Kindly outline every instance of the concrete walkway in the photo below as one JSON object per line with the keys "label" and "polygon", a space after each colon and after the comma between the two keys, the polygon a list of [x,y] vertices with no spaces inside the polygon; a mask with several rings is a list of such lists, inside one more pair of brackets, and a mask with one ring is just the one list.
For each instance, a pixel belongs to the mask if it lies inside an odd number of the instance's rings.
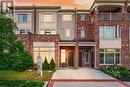
{"label": "concrete walkway", "polygon": [[90,68],[80,68],[76,70],[74,69],[67,69],[57,70],[54,74],[52,78],[52,81],[54,79],[58,80],[58,79],[62,80],[67,79],[74,79],[78,80],[79,78],[81,80],[92,79],[90,80],[95,79],[93,80],[98,79],[116,79],[108,75],[101,72],[101,71]]}
{"label": "concrete walkway", "polygon": [[105,74],[102,72],[101,71],[90,68],[79,68],[78,70],[72,69],[65,69],[57,70],[54,74],[48,86],[49,87],[130,87],[130,85],[126,84],[128,83],[122,82],[120,81],[106,74]]}

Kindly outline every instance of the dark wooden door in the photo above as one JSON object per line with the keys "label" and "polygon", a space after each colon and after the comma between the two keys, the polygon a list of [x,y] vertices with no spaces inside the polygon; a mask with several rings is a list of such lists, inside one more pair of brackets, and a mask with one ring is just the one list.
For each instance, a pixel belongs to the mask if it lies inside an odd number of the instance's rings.
{"label": "dark wooden door", "polygon": [[73,66],[73,52],[68,52],[68,66]]}
{"label": "dark wooden door", "polygon": [[82,52],[79,52],[79,60],[78,58],[79,62],[79,67],[82,67]]}

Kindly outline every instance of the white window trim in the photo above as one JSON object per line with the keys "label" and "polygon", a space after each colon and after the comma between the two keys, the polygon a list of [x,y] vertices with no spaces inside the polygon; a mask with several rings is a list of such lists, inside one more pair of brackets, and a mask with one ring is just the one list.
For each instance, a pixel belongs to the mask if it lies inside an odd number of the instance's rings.
{"label": "white window trim", "polygon": [[[98,65],[113,65],[113,64],[109,64],[105,63],[105,59],[107,59],[105,57],[105,53],[112,53],[110,52],[101,52],[98,54],[103,53],[104,53],[104,62],[103,60],[104,64],[99,63],[101,64]],[[122,61],[121,63],[121,50],[120,48],[120,52],[113,52],[116,53],[120,53],[120,59],[118,60],[120,60],[119,64],[116,65],[121,65]],[[116,63],[116,58],[114,54],[114,64],[117,64]],[[112,48],[115,49],[117,48]],[[107,48],[106,47],[106,49],[107,49]]]}

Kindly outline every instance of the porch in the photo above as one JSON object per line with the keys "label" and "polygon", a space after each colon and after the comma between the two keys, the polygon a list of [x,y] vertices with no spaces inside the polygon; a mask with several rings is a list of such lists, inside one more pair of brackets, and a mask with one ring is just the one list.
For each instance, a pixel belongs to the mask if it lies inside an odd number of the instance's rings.
{"label": "porch", "polygon": [[95,49],[95,43],[93,42],[89,43],[91,42],[77,42],[79,43],[73,42],[65,42],[63,43],[64,42],[60,43],[59,49],[57,54],[59,54],[58,60],[60,61],[57,61],[59,65],[58,68],[58,69],[60,68],[64,68],[68,67],[72,68],[76,68],[76,69],[80,67],[95,67],[95,59],[94,55],[95,51],[94,53]]}

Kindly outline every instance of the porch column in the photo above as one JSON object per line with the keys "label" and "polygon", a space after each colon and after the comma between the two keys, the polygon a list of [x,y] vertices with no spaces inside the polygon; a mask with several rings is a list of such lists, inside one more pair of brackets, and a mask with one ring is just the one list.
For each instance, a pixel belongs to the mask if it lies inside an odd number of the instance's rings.
{"label": "porch column", "polygon": [[74,66],[77,70],[79,66],[78,65],[79,52],[79,43],[77,41],[75,48],[75,55],[74,62],[75,66]]}
{"label": "porch column", "polygon": [[60,67],[60,47],[58,43],[56,43],[55,53],[55,57],[56,69],[59,69]]}
{"label": "porch column", "polygon": [[98,14],[99,12],[97,6],[95,9],[94,16],[95,20],[94,21],[94,27],[95,41],[95,68],[98,69],[99,67],[99,63],[100,59],[99,50],[100,49],[99,46],[100,45],[99,40],[99,27]]}

